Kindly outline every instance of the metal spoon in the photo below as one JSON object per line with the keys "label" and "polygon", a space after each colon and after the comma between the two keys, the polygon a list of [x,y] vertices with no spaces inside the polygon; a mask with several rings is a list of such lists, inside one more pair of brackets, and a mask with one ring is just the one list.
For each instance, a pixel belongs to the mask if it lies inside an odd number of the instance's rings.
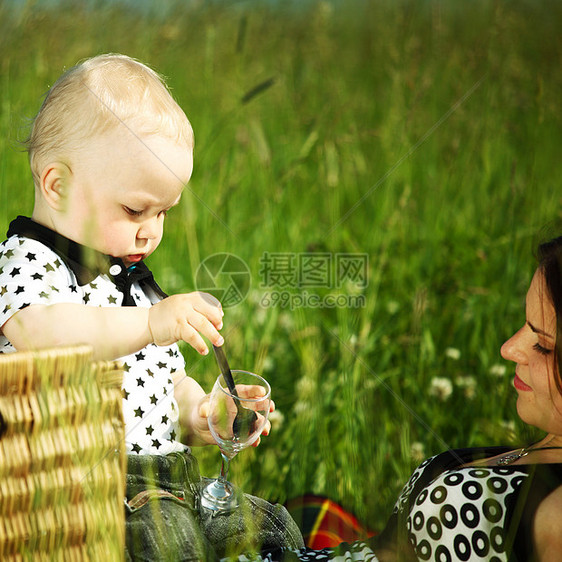
{"label": "metal spoon", "polygon": [[[239,400],[234,400],[237,408],[237,413],[233,423],[233,431],[235,436],[248,435],[254,430],[254,424],[258,417],[255,412],[242,407]],[[213,346],[214,352],[223,377],[226,383],[230,393],[234,398],[239,398],[230,368],[226,356],[222,347]]]}

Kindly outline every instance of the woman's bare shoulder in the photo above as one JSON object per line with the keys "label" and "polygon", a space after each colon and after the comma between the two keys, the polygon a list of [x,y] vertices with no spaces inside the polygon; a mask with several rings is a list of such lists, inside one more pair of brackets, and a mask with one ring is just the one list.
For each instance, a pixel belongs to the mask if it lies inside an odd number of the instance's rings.
{"label": "woman's bare shoulder", "polygon": [[553,490],[550,494],[543,499],[536,511],[533,529],[534,538],[539,561],[544,562],[559,561],[562,550],[562,485]]}

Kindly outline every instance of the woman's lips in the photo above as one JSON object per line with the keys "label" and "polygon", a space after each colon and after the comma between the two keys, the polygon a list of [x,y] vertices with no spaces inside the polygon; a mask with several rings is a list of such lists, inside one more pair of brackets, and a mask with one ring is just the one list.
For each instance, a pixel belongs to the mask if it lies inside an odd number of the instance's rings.
{"label": "woman's lips", "polygon": [[532,389],[530,386],[525,383],[519,378],[517,374],[516,373],[514,379],[513,383],[514,387],[518,390],[525,391],[531,391]]}

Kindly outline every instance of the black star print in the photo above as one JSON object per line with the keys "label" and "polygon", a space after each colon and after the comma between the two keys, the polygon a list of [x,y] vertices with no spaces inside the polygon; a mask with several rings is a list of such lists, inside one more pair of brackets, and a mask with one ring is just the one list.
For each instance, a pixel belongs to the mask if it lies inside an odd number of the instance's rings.
{"label": "black star print", "polygon": [[142,417],[144,414],[144,412],[140,406],[138,408],[134,410],[135,414],[135,417],[138,417],[142,418]]}
{"label": "black star print", "polygon": [[54,267],[51,264],[47,263],[44,267],[47,272],[51,271],[55,271]]}
{"label": "black star print", "polygon": [[152,435],[152,434],[154,430],[154,429],[151,425],[146,428],[146,434],[148,435]]}
{"label": "black star print", "polygon": [[135,357],[137,361],[141,361],[145,359],[145,357],[144,353],[140,352],[136,354]]}
{"label": "black star print", "polygon": [[58,288],[52,285],[50,287],[52,291],[56,292],[60,292]]}
{"label": "black star print", "polygon": [[90,300],[90,294],[88,293],[84,293],[83,300],[84,304],[87,304]]}
{"label": "black star print", "polygon": [[153,440],[152,441],[152,446],[158,449],[158,447],[159,449],[161,445],[160,443],[157,439]]}
{"label": "black star print", "polygon": [[131,368],[132,367],[127,364],[128,363],[123,363],[123,371],[125,372],[129,372]]}
{"label": "black star print", "polygon": [[23,290],[25,290],[23,286],[18,286],[16,290],[15,289],[15,294],[19,294],[23,292],[25,291]]}
{"label": "black star print", "polygon": [[30,306],[30,303],[23,303],[19,308],[19,310],[21,310],[25,308]]}
{"label": "black star print", "polygon": [[168,423],[169,419],[167,415],[165,413],[162,417],[161,422],[162,424],[166,425]]}
{"label": "black star print", "polygon": [[135,443],[132,445],[132,449],[135,453],[139,454],[142,449],[141,448],[137,443]]}
{"label": "black star print", "polygon": [[6,251],[5,256],[6,258],[10,258],[13,257],[14,253],[15,252],[11,249],[10,249]]}
{"label": "black star print", "polygon": [[90,282],[90,287],[93,289],[97,289],[97,284],[93,282],[91,284]]}
{"label": "black star print", "polygon": [[157,364],[158,368],[160,368],[161,369],[166,368],[167,364],[161,361],[160,360]]}
{"label": "black star print", "polygon": [[43,298],[47,298],[49,297],[48,293],[47,293],[43,291],[42,290],[39,294],[40,297]]}
{"label": "black star print", "polygon": [[111,295],[108,298],[108,303],[111,304],[116,304],[117,300],[115,296]]}
{"label": "black star print", "polygon": [[55,259],[57,260],[54,262],[55,267],[59,268],[62,265],[59,259]]}
{"label": "black star print", "polygon": [[137,386],[139,386],[144,387],[145,381],[143,379],[139,377],[137,380]]}
{"label": "black star print", "polygon": [[32,278],[35,280],[41,280],[43,277],[43,275],[37,272],[32,275]]}
{"label": "black star print", "polygon": [[123,389],[123,399],[126,400],[128,399],[130,393],[127,390]]}
{"label": "black star print", "polygon": [[168,349],[166,353],[171,357],[175,356],[174,355],[174,351],[172,349]]}
{"label": "black star print", "polygon": [[11,272],[10,275],[12,277],[14,277],[20,274],[20,269],[22,268],[16,268],[14,267]]}
{"label": "black star print", "polygon": [[72,284],[74,285],[70,285],[70,288],[71,292],[77,293],[77,289],[76,285]]}
{"label": "black star print", "polygon": [[11,305],[6,305],[3,311],[3,314],[7,313],[11,308]]}
{"label": "black star print", "polygon": [[170,440],[173,441],[176,439],[176,434],[175,430],[172,430],[170,433]]}
{"label": "black star print", "polygon": [[149,369],[146,370],[147,374],[151,377],[154,377],[154,373]]}
{"label": "black star print", "polygon": [[30,261],[35,261],[37,255],[30,252],[29,251],[26,255],[26,258]]}
{"label": "black star print", "polygon": [[0,296],[4,295],[7,291],[7,287],[6,286],[2,286],[0,289]]}
{"label": "black star print", "polygon": [[151,404],[157,404],[157,398],[155,394],[153,394],[150,398]]}

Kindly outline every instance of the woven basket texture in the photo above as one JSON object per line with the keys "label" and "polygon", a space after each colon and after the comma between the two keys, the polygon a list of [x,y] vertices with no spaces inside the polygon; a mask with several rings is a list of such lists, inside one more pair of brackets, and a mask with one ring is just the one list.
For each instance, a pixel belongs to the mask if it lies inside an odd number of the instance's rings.
{"label": "woven basket texture", "polygon": [[92,362],[92,349],[86,345],[29,352],[22,352],[0,355],[0,561],[84,561],[88,560],[119,561],[124,559],[124,510],[123,506],[125,473],[124,428],[122,413],[122,372],[116,362]]}

